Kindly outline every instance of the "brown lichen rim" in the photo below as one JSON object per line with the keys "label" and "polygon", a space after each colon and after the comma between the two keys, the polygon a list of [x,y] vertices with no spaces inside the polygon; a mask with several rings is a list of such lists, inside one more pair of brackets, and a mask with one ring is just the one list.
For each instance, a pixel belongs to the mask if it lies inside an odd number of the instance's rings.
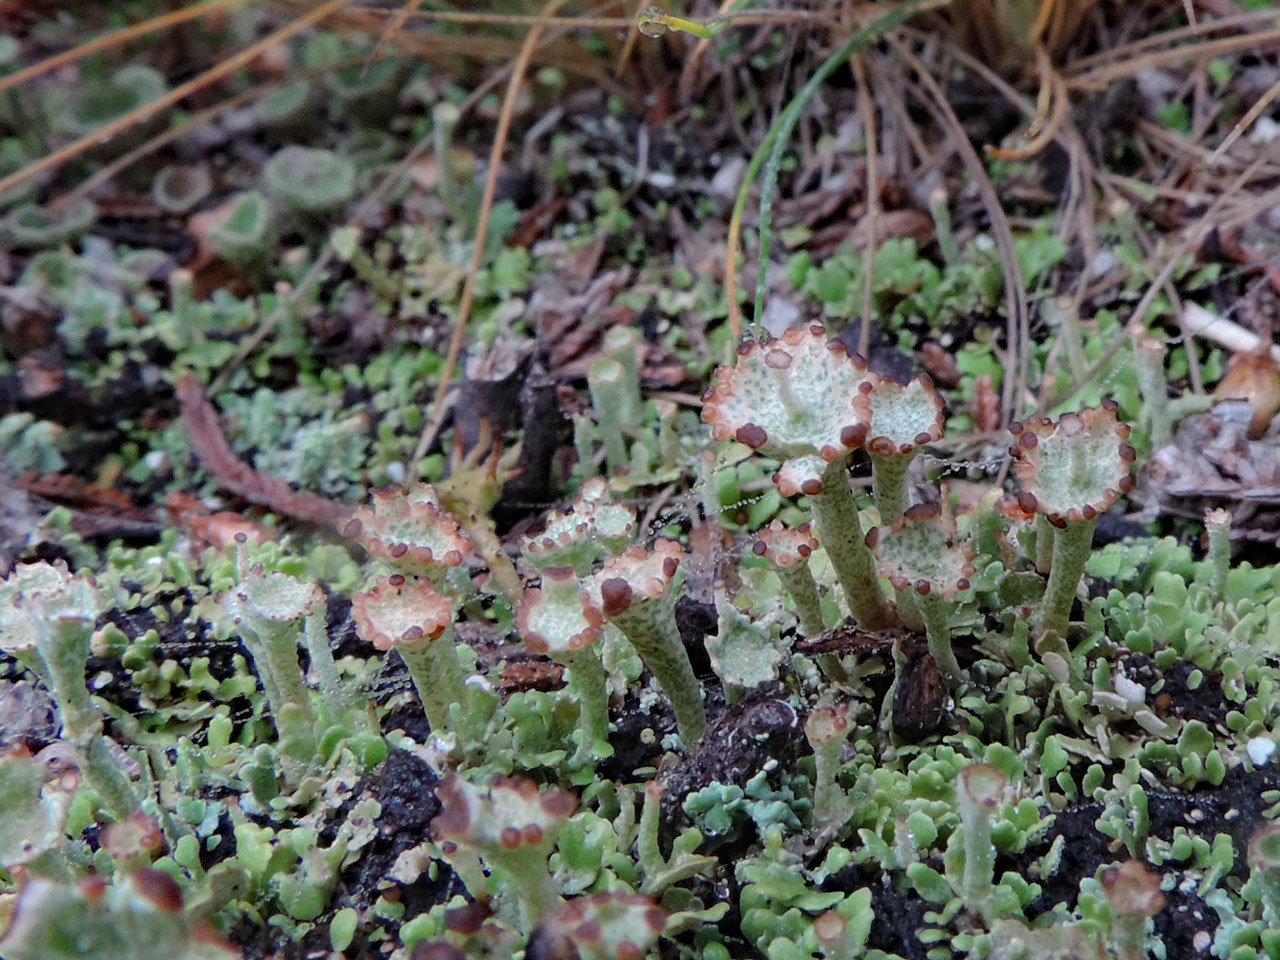
{"label": "brown lichen rim", "polygon": [[[866,544],[872,551],[877,561],[877,574],[889,580],[896,590],[911,589],[922,596],[927,596],[937,591],[944,601],[951,602],[958,593],[968,589],[976,570],[972,562],[974,550],[969,541],[958,541],[954,518],[943,515],[939,503],[918,503],[909,507],[898,521],[891,525],[872,528],[866,535]],[[913,579],[903,574],[900,565],[881,556],[879,544],[885,535],[902,531],[908,524],[925,523],[939,528],[946,534],[947,548],[957,550],[964,559],[953,576],[941,585],[922,578]]]}
{"label": "brown lichen rim", "polygon": [[[576,947],[581,945],[596,951],[605,945],[605,925],[602,921],[609,921],[609,926],[616,928],[618,924],[615,918],[608,918],[603,915],[612,908],[620,908],[638,916],[652,938],[657,938],[665,930],[668,913],[650,898],[641,894],[619,892],[586,895],[573,898],[548,910],[539,921],[539,928],[569,940]],[[619,960],[640,960],[647,948],[624,939],[612,945],[613,955]]]}
{"label": "brown lichen rim", "polygon": [[[547,595],[543,589],[535,587],[526,588],[515,614],[514,622],[528,649],[535,654],[553,656],[557,653],[581,650],[596,642],[602,634],[605,621],[603,613],[592,600],[584,585],[577,591],[582,608],[584,628],[564,639],[562,643],[553,645],[552,640],[531,627],[530,619]],[[578,579],[571,567],[553,567],[543,571],[544,584],[550,579],[567,583]]]}
{"label": "brown lichen rim", "polygon": [[833,707],[819,707],[812,710],[806,719],[804,726],[805,735],[811,744],[821,744],[846,737],[849,732],[849,703],[845,702]]}
{"label": "brown lichen rim", "polygon": [[[436,794],[441,803],[441,811],[431,822],[432,837],[437,840],[471,845],[483,839],[481,819],[486,813],[491,815],[502,807],[524,809],[530,818],[522,823],[492,824],[500,845],[507,851],[540,844],[545,836],[544,826],[536,821],[541,818],[562,823],[568,820],[577,807],[577,797],[553,787],[540,790],[534,782],[524,777],[495,774],[487,789],[478,787],[452,774],[436,787]],[[514,801],[504,804],[494,800],[494,793],[505,792],[514,796]]]}
{"label": "brown lichen rim", "polygon": [[859,388],[859,394],[855,401],[855,409],[860,419],[868,425],[866,429],[867,435],[873,429],[875,393],[880,392],[905,392],[914,385],[918,385],[925,390],[925,397],[933,403],[935,410],[934,419],[928,429],[917,434],[911,442],[899,444],[886,435],[868,435],[862,445],[869,453],[881,456],[906,456],[914,453],[922,447],[939,441],[943,437],[945,424],[944,405],[934,386],[932,379],[924,374],[918,375],[905,385],[870,372]]}
{"label": "brown lichen rim", "polygon": [[[827,330],[822,324],[813,323],[800,328],[789,329],[779,338],[767,338],[761,341],[745,340],[737,348],[738,362],[733,366],[720,366],[712,373],[712,382],[702,394],[702,420],[711,426],[713,439],[719,441],[736,440],[756,451],[769,442],[769,435],[763,427],[752,421],[730,422],[723,407],[727,400],[735,395],[734,387],[737,380],[747,368],[743,361],[759,353],[764,353],[763,362],[773,369],[784,369],[790,366],[792,357],[785,348],[810,347],[815,340],[822,340],[824,349],[831,353],[846,356],[855,372],[865,377],[869,375],[866,361],[856,354],[850,354],[839,340],[826,340]],[[849,421],[831,432],[839,443],[824,444],[816,453],[829,463],[862,446],[866,438],[867,424],[861,421],[854,410],[849,410]]]}
{"label": "brown lichen rim", "polygon": [[772,480],[781,496],[789,498],[802,494],[811,497],[817,496],[823,492],[823,484],[821,479],[806,470],[802,471],[799,467],[811,458],[802,458],[786,460],[773,475]]}
{"label": "brown lichen rim", "polygon": [[[374,490],[371,495],[372,506],[359,507],[343,528],[344,535],[361,541],[371,556],[392,561],[398,565],[417,564],[428,570],[433,567],[457,567],[475,551],[470,539],[463,534],[457,522],[435,502],[433,489],[423,485],[408,494],[393,486]],[[449,547],[438,554],[428,545],[396,539],[387,528],[392,523],[414,524],[431,531],[433,536],[449,541]]]}
{"label": "brown lichen rim", "polygon": [[752,544],[752,553],[763,558],[773,566],[785,569],[806,563],[809,557],[818,546],[818,541],[810,531],[810,524],[806,522],[797,527],[789,528],[776,517],[768,526],[758,532],[756,541]]}
{"label": "brown lichen rim", "polygon": [[[535,556],[550,554],[559,549],[568,549],[589,539],[595,526],[595,512],[602,507],[614,507],[626,510],[633,515],[626,531],[620,532],[617,536],[632,536],[637,528],[634,514],[628,508],[611,500],[607,482],[598,477],[591,477],[584,482],[576,497],[563,508],[550,512],[545,519],[542,532],[526,535],[520,539],[521,550]],[[564,528],[553,534],[549,532],[561,524]]]}
{"label": "brown lichen rim", "polygon": [[595,577],[593,595],[598,591],[600,598],[600,608],[606,617],[610,618],[626,611],[637,600],[656,600],[664,595],[686,557],[683,548],[674,540],[658,539],[651,550],[633,544],[619,555],[606,560],[601,570]]}
{"label": "brown lichen rim", "polygon": [[[399,573],[378,578],[372,590],[355,592],[351,599],[351,613],[359,636],[377,649],[387,651],[403,644],[416,644],[432,640],[441,635],[453,623],[453,606],[450,600],[437,593],[430,581],[424,578],[408,578]],[[379,603],[389,603],[393,596],[397,600],[421,603],[421,622],[406,629],[398,636],[392,636],[376,622]]]}
{"label": "brown lichen rim", "polygon": [[[1104,396],[1099,407],[1064,414],[1056,421],[1046,417],[1034,417],[1026,423],[1012,422],[1009,428],[1015,439],[1008,451],[1014,460],[1014,471],[1024,488],[1018,495],[1018,504],[1024,512],[1044,514],[1052,525],[1059,528],[1084,520],[1092,520],[1112,507],[1122,495],[1127,495],[1135,484],[1130,470],[1137,456],[1136,450],[1127,441],[1131,431],[1129,425],[1119,422],[1116,416],[1118,405],[1113,399]],[[1037,465],[1036,453],[1041,439],[1051,435],[1066,423],[1077,421],[1086,432],[1091,431],[1098,420],[1109,421],[1116,439],[1116,483],[1106,488],[1100,500],[1061,512],[1050,511],[1028,487],[1035,483]]]}

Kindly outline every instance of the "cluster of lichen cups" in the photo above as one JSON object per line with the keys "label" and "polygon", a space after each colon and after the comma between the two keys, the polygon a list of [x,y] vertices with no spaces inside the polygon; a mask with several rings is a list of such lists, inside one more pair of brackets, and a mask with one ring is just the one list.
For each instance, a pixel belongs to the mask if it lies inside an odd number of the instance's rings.
{"label": "cluster of lichen cups", "polygon": [[[1022,494],[986,504],[963,539],[945,503],[911,503],[907,468],[923,447],[942,438],[942,404],[926,377],[901,384],[877,376],[816,324],[769,341],[743,343],[734,366],[717,369],[702,411],[716,440],[735,440],[782,462],[774,478],[782,495],[806,495],[814,522],[789,529],[775,521],[759,534],[751,550],[771,564],[793,602],[803,635],[823,631],[822,598],[808,563],[821,542],[851,614],[864,630],[901,626],[923,633],[940,672],[954,686],[963,673],[951,646],[951,615],[974,573],[972,540],[982,541],[985,520],[999,518],[990,540],[1007,552],[1014,533],[1007,523],[1030,525],[1038,513],[1042,551],[1051,536],[1043,599],[1035,616],[1046,662],[1059,674],[1059,649],[1098,515],[1127,490],[1133,453],[1111,405],[1015,428],[1014,456]],[[702,693],[676,625],[675,606],[683,581],[685,553],[676,541],[659,540],[648,548],[634,543],[635,514],[610,500],[606,482],[593,478],[570,506],[549,516],[542,531],[520,541],[523,585],[502,591],[513,604],[516,628],[529,650],[561,662],[579,709],[580,727],[576,766],[609,756],[609,678],[600,656],[607,630],[619,631],[639,655],[671,703],[683,747],[694,749],[707,725]],[[469,684],[451,634],[456,608],[445,574],[473,557],[491,567],[503,558],[484,556],[428,487],[382,492],[350,522],[345,532],[362,542],[375,564],[390,571],[352,599],[359,634],[379,649],[400,652],[436,734],[451,734],[464,743],[481,741],[491,709],[475,702],[482,685]],[[846,471],[849,453],[865,448],[872,463],[872,493],[880,525],[865,529]],[[842,668],[829,657],[822,668],[838,680]]]}
{"label": "cluster of lichen cups", "polygon": [[[607,628],[615,628],[629,641],[663,689],[675,713],[679,734],[686,747],[696,744],[706,724],[701,690],[676,627],[675,606],[683,576],[684,552],[675,541],[659,540],[649,549],[629,543],[636,527],[634,513],[610,500],[604,480],[589,480],[572,506],[549,517],[543,531],[522,541],[526,583],[515,601],[515,626],[529,649],[565,664],[571,691],[579,703],[581,732],[576,761],[608,757],[608,678],[602,664],[599,641]],[[360,635],[380,650],[397,650],[405,663],[435,734],[453,733],[465,745],[481,742],[491,708],[475,702],[479,685],[468,684],[451,633],[456,610],[444,576],[479,551],[441,504],[432,488],[422,486],[406,495],[394,490],[376,493],[372,506],[359,510],[344,531],[362,543],[375,563],[395,570],[352,598],[353,617]]]}
{"label": "cluster of lichen cups", "polygon": [[[947,504],[911,504],[908,468],[923,447],[942,439],[942,403],[925,376],[903,384],[880,377],[816,323],[771,340],[743,342],[734,365],[718,368],[704,398],[703,415],[717,441],[733,441],[781,462],[773,480],[782,496],[806,495],[816,539],[826,552],[848,609],[859,626],[870,631],[898,625],[925,633],[940,671],[954,684],[962,673],[950,645],[950,619],[958,595],[970,587],[975,549],[959,537]],[[1011,501],[991,496],[970,525],[973,539],[1009,548],[1008,522],[1028,524],[1039,513],[1043,567],[1048,579],[1036,618],[1038,637],[1063,638],[1097,517],[1129,489],[1134,450],[1125,443],[1129,428],[1115,421],[1115,404],[1106,400],[1100,408],[1013,426],[1015,467],[1023,492]],[[809,635],[822,627],[805,565],[813,547],[806,531],[790,554],[770,546],[784,534],[775,523],[756,541],[755,553],[769,559],[794,601],[802,632]],[[849,453],[863,449],[871,460],[873,501],[881,524],[867,534],[847,474]],[[887,600],[882,577],[893,587],[895,601]]]}

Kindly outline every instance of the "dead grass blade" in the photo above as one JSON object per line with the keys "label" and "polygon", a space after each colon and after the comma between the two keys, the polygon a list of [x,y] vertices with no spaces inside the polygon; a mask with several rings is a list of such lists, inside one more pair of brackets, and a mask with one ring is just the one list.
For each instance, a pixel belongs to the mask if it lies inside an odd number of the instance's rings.
{"label": "dead grass blade", "polygon": [[[543,30],[543,26],[533,26],[526,37],[520,55],[513,66],[490,152],[489,164],[483,189],[471,261],[465,281],[452,336],[436,389],[435,396],[405,478],[405,488],[417,480],[420,461],[434,441],[442,425],[446,397],[463,343],[478,274],[482,266],[488,226],[504,150],[516,101],[535,48]],[[550,0],[543,9],[543,16],[551,17],[567,0]]]}
{"label": "dead grass blade", "polygon": [[124,44],[141,37],[187,22],[246,3],[252,0],[206,0],[206,2],[174,11],[110,32],[62,53],[49,57],[30,66],[0,78],[0,93],[49,72],[79,61],[87,57]]}
{"label": "dead grass blade", "polygon": [[1051,91],[1049,99],[1053,107],[1046,118],[1039,105],[1026,134],[1028,138],[1025,143],[1015,147],[1003,148],[988,144],[983,146],[987,155],[1006,160],[1024,160],[1036,155],[1056,139],[1066,118],[1070,101],[1070,96],[1066,83],[1052,66],[1048,65],[1047,85],[1043,89]]}
{"label": "dead grass blade", "polygon": [[406,0],[400,10],[389,20],[364,65],[365,74],[382,53],[387,44],[401,31],[411,14],[415,12],[424,0]]}
{"label": "dead grass blade", "polygon": [[[392,18],[396,28],[393,32],[390,24],[383,32],[397,37],[406,23],[412,20],[482,26],[563,28],[605,30],[626,28],[636,23],[635,17],[576,16],[557,16],[489,13],[447,10],[423,10],[415,9],[423,0],[409,0],[408,13],[404,7],[395,12]],[[373,16],[389,16],[392,12],[385,9],[355,6],[352,11]]]}
{"label": "dead grass blade", "polygon": [[142,106],[61,148],[6,177],[0,179],[0,193],[48,170],[55,168],[79,155],[94,145],[105,141],[142,122],[235,71],[249,62],[269,47],[283,41],[320,21],[351,0],[328,0],[309,13],[277,30],[153,101]]}
{"label": "dead grass blade", "polygon": [[[1211,229],[1226,229],[1257,216],[1259,212],[1280,201],[1280,187],[1262,194],[1251,196],[1244,209],[1231,218],[1221,216],[1229,200],[1263,167],[1280,153],[1280,139],[1276,139],[1216,197],[1203,214],[1186,232],[1183,240],[1173,250],[1132,311],[1130,324],[1142,323],[1158,292],[1168,283],[1182,258],[1199,247]],[[1042,413],[1050,407],[1070,399],[1081,389],[1100,375],[1128,339],[1127,328],[1122,328],[1091,368],[1062,395],[1042,399],[1036,413]]]}
{"label": "dead grass blade", "polygon": [[[332,248],[326,247],[291,291],[282,296],[275,309],[243,343],[214,379],[209,390],[214,393],[225,386],[233,372],[254,354],[305,294],[321,277],[333,260],[334,254]],[[383,178],[355,208],[343,226],[355,229],[392,191],[408,174],[412,166],[432,149],[434,142],[434,131],[429,131]],[[509,64],[478,85],[459,106],[459,115],[464,115],[478,104],[491,90],[508,77],[514,66]]]}
{"label": "dead grass blade", "polygon": [[914,72],[932,102],[928,104],[950,134],[953,144],[977,186],[988,215],[999,255],[1005,284],[1007,358],[1002,387],[1002,405],[1001,426],[1006,426],[1013,418],[1027,387],[1029,366],[1030,341],[1027,296],[1009,222],[980,157],[973,148],[961,123],[948,102],[945,94],[930,72],[914,53],[895,35],[887,38],[903,61]]}
{"label": "dead grass blade", "polygon": [[774,120],[748,164],[733,207],[728,228],[724,266],[727,319],[732,341],[736,343],[741,331],[741,311],[737,299],[736,263],[741,241],[741,228],[747,200],[756,177],[763,173],[760,202],[760,246],[755,308],[757,319],[761,315],[764,270],[767,266],[772,206],[778,168],[787,142],[804,109],[828,76],[872,39],[900,25],[910,17],[945,5],[950,0],[906,0],[867,23],[835,52],[824,60]]}
{"label": "dead grass blade", "polygon": [[1280,80],[1268,89],[1237,123],[1204,163],[1209,166],[1214,166],[1231,146],[1248,130],[1280,93]]}
{"label": "dead grass blade", "polygon": [[292,74],[283,79],[259,85],[196,113],[182,123],[163,131],[100,167],[92,174],[69,191],[50,203],[51,208],[57,209],[82,198],[88,197],[128,167],[149,155],[215,119],[227,111],[261,98],[288,84],[321,76],[334,70],[363,63],[363,58],[350,58],[326,66]]}
{"label": "dead grass blade", "polygon": [[1128,43],[1111,47],[1077,59],[1072,65],[1074,72],[1088,71],[1100,65],[1131,58],[1163,45],[1201,38],[1220,31],[1240,29],[1275,22],[1277,15],[1275,10],[1259,10],[1200,22],[1196,24],[1161,32],[1155,32]]}
{"label": "dead grass blade", "polygon": [[1072,89],[1099,89],[1116,80],[1132,76],[1146,69],[1184,65],[1234,53],[1254,52],[1263,46],[1280,41],[1280,29],[1272,29],[1239,36],[1204,41],[1200,43],[1161,51],[1138,54],[1118,62],[1108,63],[1081,72],[1078,67],[1069,77],[1068,82]]}

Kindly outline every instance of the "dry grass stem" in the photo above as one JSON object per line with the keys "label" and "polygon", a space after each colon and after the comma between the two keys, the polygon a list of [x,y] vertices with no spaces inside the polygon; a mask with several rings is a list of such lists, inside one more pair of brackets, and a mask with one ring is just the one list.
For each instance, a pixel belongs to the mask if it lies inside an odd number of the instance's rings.
{"label": "dry grass stem", "polygon": [[931,109],[951,135],[952,142],[977,186],[990,220],[1004,276],[1007,323],[1007,357],[1002,387],[1002,426],[1015,417],[1015,403],[1026,392],[1029,366],[1029,329],[1027,296],[1020,266],[1017,259],[1011,227],[981,159],[970,143],[967,134],[938,83],[917,56],[897,36],[890,34],[888,39],[903,61],[915,74],[929,96],[925,105]]}
{"label": "dry grass stem", "polygon": [[[517,98],[534,51],[544,28],[537,24],[531,28],[525,39],[520,55],[512,67],[507,89],[493,138],[480,205],[471,260],[465,280],[452,334],[431,407],[405,477],[406,490],[417,479],[419,463],[434,441],[442,425],[446,398],[459,357],[474,296],[477,277],[482,266],[489,222],[504,151]],[[567,0],[551,0],[543,9],[543,17],[551,17]]]}
{"label": "dry grass stem", "polygon": [[1280,79],[1270,87],[1233,127],[1223,141],[1205,161],[1208,166],[1216,165],[1225,153],[1254,123],[1270,105],[1280,93]]}
{"label": "dry grass stem", "polygon": [[328,0],[306,15],[291,22],[158,98],[140,107],[11,174],[0,179],[0,193],[48,170],[53,169],[74,158],[95,145],[103,142],[143,122],[194,93],[229,75],[248,63],[270,47],[283,41],[322,20],[351,0]]}
{"label": "dry grass stem", "polygon": [[867,241],[863,251],[863,272],[864,280],[861,327],[859,331],[858,352],[865,358],[869,353],[870,326],[873,312],[874,278],[876,255],[878,249],[879,187],[879,158],[876,116],[863,55],[859,54],[852,57],[852,66],[858,90],[859,110],[863,118],[866,153],[866,197]]}
{"label": "dry grass stem", "polygon": [[50,57],[0,78],[0,92],[6,91],[44,74],[79,61],[87,57],[124,44],[139,38],[246,3],[252,0],[206,0],[206,2],[174,11],[113,31],[59,54]]}

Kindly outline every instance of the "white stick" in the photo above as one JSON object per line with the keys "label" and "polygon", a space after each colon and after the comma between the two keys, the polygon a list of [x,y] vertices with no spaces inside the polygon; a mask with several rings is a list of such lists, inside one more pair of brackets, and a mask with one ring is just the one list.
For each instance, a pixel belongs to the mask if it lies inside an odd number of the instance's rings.
{"label": "white stick", "polygon": [[[1181,325],[1186,333],[1203,337],[1233,351],[1240,352],[1257,351],[1262,340],[1255,334],[1232,321],[1221,317],[1196,303],[1186,303],[1181,318]],[[1273,344],[1270,348],[1270,354],[1275,363],[1280,364],[1280,345]]]}

